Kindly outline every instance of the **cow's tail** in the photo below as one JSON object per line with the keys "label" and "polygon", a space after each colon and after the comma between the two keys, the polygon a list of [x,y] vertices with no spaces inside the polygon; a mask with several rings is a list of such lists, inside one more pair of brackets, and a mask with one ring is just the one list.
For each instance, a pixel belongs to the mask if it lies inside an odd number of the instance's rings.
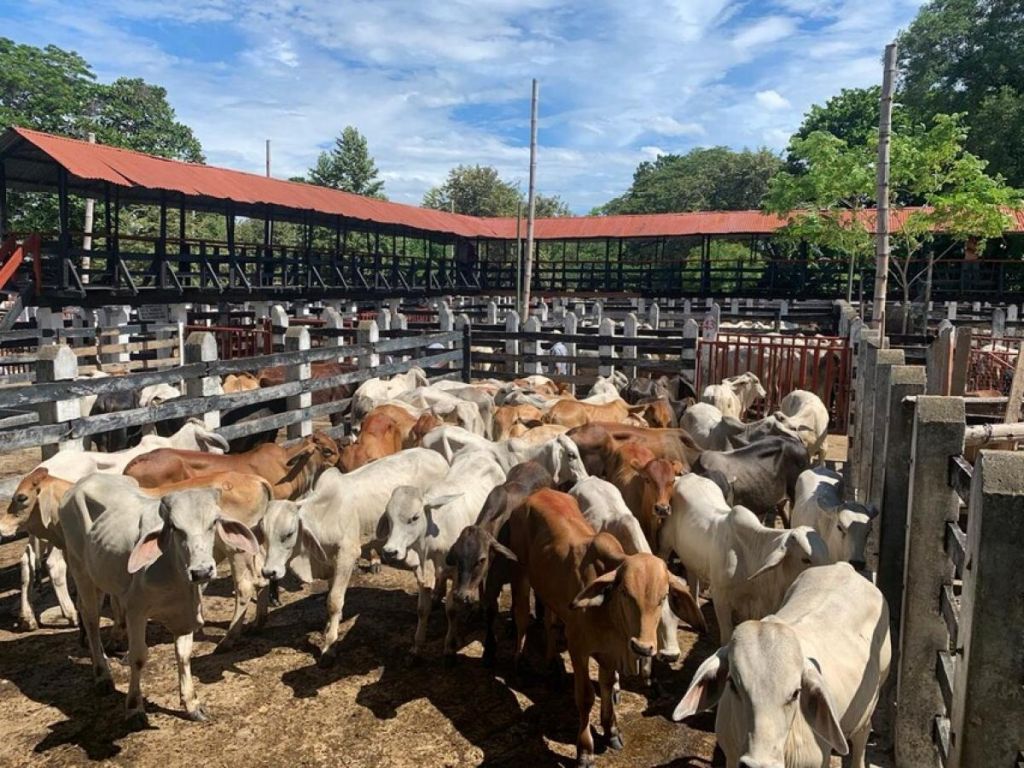
{"label": "cow's tail", "polygon": [[93,520],[89,510],[89,497],[85,490],[79,486],[69,492],[69,497],[81,519],[82,529],[85,534],[89,533],[93,525]]}

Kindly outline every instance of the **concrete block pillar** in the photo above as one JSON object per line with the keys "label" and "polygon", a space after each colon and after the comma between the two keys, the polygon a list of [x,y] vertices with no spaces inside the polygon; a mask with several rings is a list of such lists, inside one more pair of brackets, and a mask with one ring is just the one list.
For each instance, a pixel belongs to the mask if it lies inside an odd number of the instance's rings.
{"label": "concrete block pillar", "polygon": [[376,320],[379,331],[387,331],[391,329],[391,316],[389,310],[385,308],[381,308],[377,313]]}
{"label": "concrete block pillar", "polygon": [[97,340],[102,345],[116,345],[121,348],[119,350],[99,354],[101,363],[114,364],[127,364],[130,360],[130,353],[126,347],[130,342],[130,335],[123,330],[129,325],[130,317],[129,308],[122,306],[103,307],[102,314],[102,327],[106,333]]}
{"label": "concrete block pillar", "polygon": [[940,595],[943,585],[951,583],[954,568],[945,551],[946,523],[958,519],[959,498],[947,481],[949,457],[963,452],[966,409],[962,398],[920,396],[917,402],[911,449],[911,472],[907,514],[906,554],[894,742],[897,764],[908,766],[932,765],[935,759],[932,732],[934,717],[944,706],[935,673],[937,654],[948,647],[948,636],[940,608]]}
{"label": "concrete block pillar", "polygon": [[[292,352],[306,351],[310,349],[310,337],[308,329],[303,326],[296,326],[288,329],[285,335],[285,352]],[[311,364],[307,362],[285,366],[285,381],[307,381],[311,375]],[[302,438],[312,434],[312,419],[308,417],[286,426],[288,440]],[[305,392],[297,395],[287,396],[286,405],[288,411],[298,411],[310,408],[312,404],[312,392]]]}
{"label": "concrete block pillar", "polygon": [[538,304],[537,312],[537,316],[542,323],[548,322],[549,318],[549,304],[543,299],[541,299]]}
{"label": "concrete block pillar", "polygon": [[[894,366],[901,366],[906,363],[903,349],[881,349],[876,354],[874,380],[870,391],[874,400],[873,409],[873,418],[869,433],[864,438],[870,438],[872,459],[865,503],[880,507],[884,483],[886,465],[885,450],[885,435],[889,422],[889,401],[891,386],[891,372]],[[873,535],[875,546],[870,548],[868,561],[873,571],[878,561],[870,555],[877,555],[877,535]]]}
{"label": "concrete block pillar", "polygon": [[358,367],[363,370],[377,368],[380,364],[380,357],[372,347],[379,341],[379,328],[374,320],[363,320],[358,323],[356,343],[360,346],[366,346],[365,350],[358,356]]}
{"label": "concrete block pillar", "polygon": [[697,351],[700,330],[698,324],[693,318],[688,318],[683,325],[681,355],[681,375],[694,388],[698,388]]}
{"label": "concrete block pillar", "polygon": [[[544,353],[541,347],[541,342],[537,340],[532,340],[528,339],[523,342],[523,352],[525,360],[524,365],[524,372],[527,374],[542,374],[544,371],[543,363],[540,358]],[[532,316],[527,319],[523,330],[528,333],[539,333],[541,330],[541,320],[536,316]],[[535,355],[537,359],[529,359]]]}
{"label": "concrete block pillar", "polygon": [[[623,326],[623,336],[626,338],[636,338],[638,334],[638,320],[636,314],[631,312],[626,315]],[[622,358],[633,359],[637,358],[637,348],[634,346],[627,346],[622,349]],[[637,369],[635,364],[625,364],[625,373],[630,378],[635,378]]]}
{"label": "concrete block pillar", "polygon": [[1024,538],[1024,452],[981,450],[975,464],[969,505],[966,555],[957,646],[961,653],[955,667],[951,720],[951,767],[1014,765],[1024,747],[1024,657],[1020,642],[1024,627],[1024,570],[1020,566],[1020,548]]}
{"label": "concrete block pillar", "polygon": [[[576,313],[572,312],[567,314],[563,321],[563,331],[566,337],[571,337],[577,334],[579,319]],[[565,344],[567,356],[575,358],[577,351],[577,343],[566,340]],[[575,362],[569,362],[566,371],[568,376],[573,377],[577,375],[577,366]],[[574,395],[576,391],[576,383],[570,383],[571,391]]]}
{"label": "concrete block pillar", "polygon": [[59,310],[54,310],[48,307],[39,307],[36,311],[35,319],[39,333],[39,337],[40,344],[57,344],[63,328],[63,313]]}
{"label": "concrete block pillar", "polygon": [[495,325],[498,321],[498,305],[492,300],[487,303],[486,310],[485,323],[489,325]]}
{"label": "concrete block pillar", "polygon": [[599,336],[604,343],[600,344],[599,349],[599,355],[602,359],[599,365],[598,372],[600,376],[607,377],[612,375],[615,368],[614,363],[606,359],[615,357],[614,339],[615,335],[615,322],[609,317],[605,317],[601,322],[599,328]]}
{"label": "concrete block pillar", "polygon": [[1003,308],[994,308],[992,315],[991,334],[993,338],[1003,338],[1006,334],[1006,323],[1007,319],[1006,312]]}
{"label": "concrete block pillar", "polygon": [[[212,333],[203,331],[190,333],[185,342],[185,364],[215,362],[218,358],[218,352],[215,338]],[[189,398],[202,398],[222,393],[220,377],[215,375],[186,379],[185,384],[185,395]],[[217,429],[220,425],[220,415],[219,410],[208,410],[194,418],[200,418],[208,429]]]}
{"label": "concrete block pillar", "polygon": [[658,303],[652,302],[648,311],[648,322],[653,330],[658,330],[660,326],[660,309]]}
{"label": "concrete block pillar", "polygon": [[[39,349],[35,373],[36,382],[40,384],[74,380],[78,375],[78,366],[77,357],[72,349],[66,344],[49,344]],[[77,395],[68,398],[38,404],[39,424],[44,426],[59,424],[81,418],[80,399]],[[83,442],[81,438],[64,440],[55,444],[43,445],[41,451],[43,461],[62,451],[83,449]]]}
{"label": "concrete block pillar", "polygon": [[599,326],[602,321],[603,315],[603,302],[599,299],[594,301],[591,309],[592,313],[592,319],[595,324]]}
{"label": "concrete block pillar", "polygon": [[320,342],[322,347],[340,347],[344,345],[345,340],[342,334],[344,327],[344,320],[340,312],[335,307],[326,307],[320,312],[320,317],[324,322],[322,328],[324,332]]}

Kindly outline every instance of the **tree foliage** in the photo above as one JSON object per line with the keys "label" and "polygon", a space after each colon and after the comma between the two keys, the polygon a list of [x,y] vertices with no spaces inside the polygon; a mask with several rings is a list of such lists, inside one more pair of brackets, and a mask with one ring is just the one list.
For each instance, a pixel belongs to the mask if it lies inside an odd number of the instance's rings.
{"label": "tree foliage", "polygon": [[991,170],[1002,175],[1014,186],[1024,186],[1024,14],[1024,6],[1017,0],[932,0],[922,7],[914,21],[899,39],[900,69],[900,99],[918,120],[928,120],[941,113],[966,113],[966,124],[970,129],[965,147],[972,153],[989,161]]}
{"label": "tree foliage", "polygon": [[[444,183],[427,191],[422,202],[425,207],[476,216],[515,216],[520,209],[525,219],[526,213],[526,201],[518,185],[501,179],[499,172],[493,167],[476,165],[472,166],[460,165],[450,171]],[[568,205],[556,195],[535,194],[535,215],[540,218],[571,215]]]}
{"label": "tree foliage", "polygon": [[759,207],[771,180],[781,167],[781,162],[777,155],[767,149],[734,151],[726,147],[696,148],[684,155],[668,154],[659,156],[656,160],[642,162],[635,171],[631,188],[599,209],[596,213],[613,214],[654,213],[707,210],[745,210]]}
{"label": "tree foliage", "polygon": [[309,170],[309,181],[314,184],[381,199],[387,199],[383,193],[384,183],[379,177],[379,172],[373,159],[369,153],[366,139],[354,126],[346,126],[336,139],[334,147],[329,151],[321,152],[315,166]]}

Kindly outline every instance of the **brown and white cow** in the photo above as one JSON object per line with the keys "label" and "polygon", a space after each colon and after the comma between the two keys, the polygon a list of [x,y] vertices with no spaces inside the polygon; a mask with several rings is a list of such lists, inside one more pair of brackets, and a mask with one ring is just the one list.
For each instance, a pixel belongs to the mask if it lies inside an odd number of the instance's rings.
{"label": "brown and white cow", "polygon": [[669,572],[664,561],[647,552],[627,556],[616,538],[608,533],[596,533],[581,513],[576,501],[571,496],[545,488],[531,495],[525,504],[513,511],[509,524],[510,548],[518,561],[512,589],[517,636],[516,659],[520,657],[529,620],[529,592],[531,587],[545,607],[548,660],[554,662],[556,649],[555,621],[563,622],[575,679],[575,698],[578,711],[577,766],[594,765],[594,742],[589,719],[595,696],[589,674],[590,658],[598,660],[602,726],[610,748],[621,748],[624,744],[616,721],[613,694],[617,673],[632,673],[657,651],[657,629],[665,600],[691,626],[704,629],[704,619],[685,584]]}

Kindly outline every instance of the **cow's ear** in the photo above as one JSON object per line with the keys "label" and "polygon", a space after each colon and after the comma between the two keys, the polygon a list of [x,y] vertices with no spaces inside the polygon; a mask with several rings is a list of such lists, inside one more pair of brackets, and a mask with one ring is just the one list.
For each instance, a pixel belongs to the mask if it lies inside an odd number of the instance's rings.
{"label": "cow's ear", "polygon": [[672,468],[675,475],[683,475],[689,471],[687,467],[684,463],[677,460],[672,460]]}
{"label": "cow's ear", "polygon": [[217,530],[223,542],[236,551],[255,556],[259,551],[259,543],[250,528],[239,521],[229,517],[221,516],[217,521]]}
{"label": "cow's ear", "polygon": [[328,557],[319,539],[304,522],[300,520],[299,527],[299,537],[308,552],[312,555],[312,559],[322,562],[328,561]]}
{"label": "cow's ear", "polygon": [[389,538],[391,530],[391,523],[389,515],[385,512],[379,519],[377,525],[375,533],[375,538],[379,541],[383,542]]}
{"label": "cow's ear", "polygon": [[162,555],[166,525],[161,525],[160,527],[150,531],[139,540],[131,552],[127,566],[128,573],[133,574],[155,562]]}
{"label": "cow's ear", "polygon": [[716,705],[724,692],[729,672],[728,647],[722,647],[698,668],[688,689],[673,712],[672,719],[678,722],[692,715],[710,708]]}
{"label": "cow's ear", "polygon": [[490,546],[492,550],[501,555],[512,562],[518,562],[517,557],[513,551],[498,541],[495,537],[491,536],[490,541]]}
{"label": "cow's ear", "polygon": [[758,569],[748,577],[748,580],[752,580],[782,563],[786,557],[795,540],[793,536],[787,534],[779,543],[768,555],[766,559]]}
{"label": "cow's ear", "polygon": [[838,755],[848,755],[848,746],[831,698],[818,669],[811,660],[805,660],[801,681],[800,702],[801,711],[813,730],[826,741]]}
{"label": "cow's ear", "polygon": [[306,460],[313,454],[316,449],[315,445],[310,444],[305,447],[287,460],[286,465],[290,467],[294,466],[300,462]]}
{"label": "cow's ear", "polygon": [[250,529],[252,532],[257,542],[262,546],[266,544],[267,540],[263,525],[263,518],[257,524]]}
{"label": "cow's ear", "polygon": [[708,630],[707,625],[698,603],[686,584],[676,576],[669,574],[669,605],[674,614],[687,623],[698,633],[706,634]]}
{"label": "cow's ear", "polygon": [[465,494],[459,493],[457,494],[451,494],[437,497],[433,497],[424,501],[424,508],[427,512],[431,512],[435,509],[442,507],[456,500]]}
{"label": "cow's ear", "polygon": [[584,587],[571,603],[571,608],[576,609],[595,607],[603,605],[607,596],[613,588],[619,572],[615,569],[598,577]]}

